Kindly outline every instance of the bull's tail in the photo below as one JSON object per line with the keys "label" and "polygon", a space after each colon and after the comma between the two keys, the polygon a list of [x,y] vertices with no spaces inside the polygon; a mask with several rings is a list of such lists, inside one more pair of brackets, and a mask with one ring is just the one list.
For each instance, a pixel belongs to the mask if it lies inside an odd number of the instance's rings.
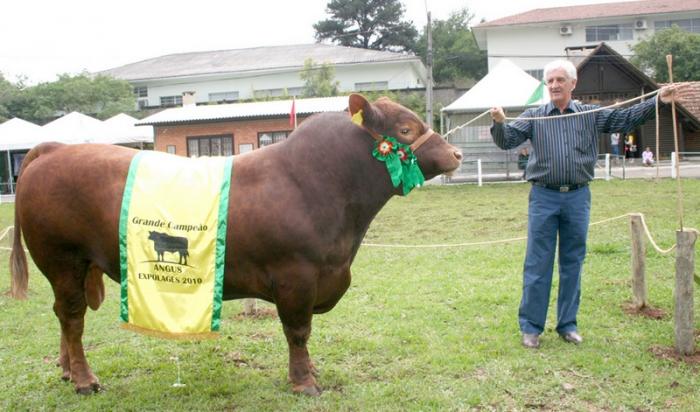
{"label": "bull's tail", "polygon": [[[19,217],[19,197],[15,197],[15,218],[12,250],[10,256],[11,283],[10,296],[16,299],[26,299],[28,287],[28,268],[26,255],[22,244],[21,233],[21,229]],[[19,183],[24,172],[30,163],[41,155],[52,151],[62,145],[55,143],[45,143],[37,146],[28,152],[23,161],[17,181]]]}

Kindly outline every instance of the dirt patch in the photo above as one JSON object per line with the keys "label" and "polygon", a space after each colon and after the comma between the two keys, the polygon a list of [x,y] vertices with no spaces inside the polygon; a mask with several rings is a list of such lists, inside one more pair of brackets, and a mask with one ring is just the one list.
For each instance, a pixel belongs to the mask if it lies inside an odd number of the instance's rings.
{"label": "dirt patch", "polygon": [[667,317],[667,313],[662,309],[656,308],[649,306],[645,306],[641,308],[636,308],[631,302],[627,302],[622,305],[622,309],[626,314],[636,316],[640,316],[652,319],[659,320],[663,319]]}
{"label": "dirt patch", "polygon": [[696,350],[695,354],[687,356],[680,355],[676,352],[675,348],[671,347],[667,347],[655,345],[650,348],[649,350],[654,356],[658,358],[675,362],[682,362],[695,367],[696,371],[698,366],[700,366],[700,351]]}
{"label": "dirt patch", "polygon": [[243,319],[273,319],[277,318],[277,314],[276,309],[272,308],[260,308],[255,310],[252,314],[246,314],[245,312],[241,312],[234,316],[234,319],[240,320]]}

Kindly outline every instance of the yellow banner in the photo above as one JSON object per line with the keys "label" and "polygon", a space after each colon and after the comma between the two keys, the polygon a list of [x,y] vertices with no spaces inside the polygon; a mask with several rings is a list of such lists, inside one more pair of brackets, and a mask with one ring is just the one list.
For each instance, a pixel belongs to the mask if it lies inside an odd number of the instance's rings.
{"label": "yellow banner", "polygon": [[191,159],[155,152],[140,152],[132,161],[125,190],[120,221],[120,252],[122,276],[122,296],[121,315],[125,327],[145,333],[177,338],[204,337],[219,329],[222,295],[226,224],[232,157],[222,157]]}

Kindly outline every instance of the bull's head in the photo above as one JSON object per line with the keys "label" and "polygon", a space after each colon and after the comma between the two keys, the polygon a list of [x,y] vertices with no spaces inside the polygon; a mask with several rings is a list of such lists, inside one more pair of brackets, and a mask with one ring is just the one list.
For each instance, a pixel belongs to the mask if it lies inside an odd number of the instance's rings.
{"label": "bull's head", "polygon": [[[410,145],[417,159],[421,170],[427,180],[443,173],[451,173],[459,167],[463,156],[460,150],[446,142],[439,134],[434,132],[411,110],[385,97],[379,99],[373,103],[368,102],[361,94],[351,94],[349,98],[349,108],[350,114],[361,120],[361,125],[376,139],[386,136],[395,137],[399,142]],[[361,116],[355,116],[361,111]]]}

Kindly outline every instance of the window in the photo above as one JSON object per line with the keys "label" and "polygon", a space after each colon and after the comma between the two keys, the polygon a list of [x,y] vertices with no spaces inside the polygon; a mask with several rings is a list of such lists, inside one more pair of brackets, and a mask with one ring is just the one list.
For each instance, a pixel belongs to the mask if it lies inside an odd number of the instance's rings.
{"label": "window", "polygon": [[543,78],[543,69],[534,69],[532,70],[525,70],[526,73],[538,80],[542,80]]}
{"label": "window", "polygon": [[257,98],[278,97],[289,96],[302,96],[304,89],[303,87],[290,87],[288,88],[282,88],[266,89],[254,90],[254,97]]}
{"label": "window", "polygon": [[187,151],[188,157],[215,156],[228,156],[233,155],[233,135],[218,135],[216,136],[207,136],[187,137]]}
{"label": "window", "polygon": [[161,96],[160,99],[160,105],[165,107],[170,106],[177,106],[182,105],[182,97],[183,96],[180,95],[176,96]]}
{"label": "window", "polygon": [[209,102],[218,102],[237,101],[239,98],[239,91],[228,91],[230,92],[225,92],[209,93]]}
{"label": "window", "polygon": [[355,91],[369,91],[384,90],[388,90],[388,81],[377,81],[375,82],[361,82],[355,83]]}
{"label": "window", "polygon": [[166,148],[166,152],[170,154],[176,154],[176,146],[174,145],[167,145]]}
{"label": "window", "polygon": [[284,131],[280,131],[276,132],[262,132],[258,134],[258,143],[259,147],[263,147],[269,145],[285,140],[290,132]]}
{"label": "window", "polygon": [[241,154],[249,152],[253,150],[253,144],[247,143],[245,144],[240,144],[239,147],[239,154]]}
{"label": "window", "polygon": [[135,96],[138,98],[144,97],[148,97],[147,88],[148,87],[143,86],[141,87],[134,87],[133,91]]}
{"label": "window", "polygon": [[614,25],[606,25],[586,27],[586,41],[589,42],[608,41],[627,40],[633,40],[633,24],[629,23],[630,24]]}
{"label": "window", "polygon": [[700,17],[695,19],[682,19],[676,20],[654,21],[654,27],[656,31],[658,31],[670,28],[675,25],[684,30],[690,32],[696,33],[700,33]]}

